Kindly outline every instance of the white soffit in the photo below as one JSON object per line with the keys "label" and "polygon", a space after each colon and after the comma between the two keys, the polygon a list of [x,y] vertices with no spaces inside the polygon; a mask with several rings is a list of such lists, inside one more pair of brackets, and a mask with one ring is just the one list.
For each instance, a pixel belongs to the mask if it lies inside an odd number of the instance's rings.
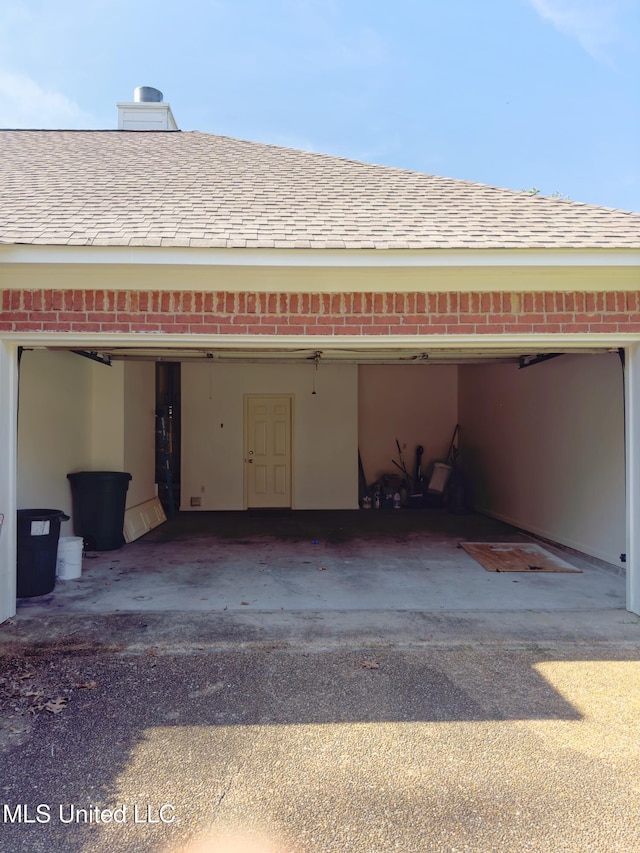
{"label": "white soffit", "polygon": [[182,248],[154,246],[104,247],[75,245],[75,246],[0,245],[0,262],[8,264],[110,264],[158,266],[323,267],[608,267],[640,267],[640,249],[590,249],[561,250],[555,249],[501,250],[433,250],[387,249],[368,250],[258,249],[219,249],[188,247]]}

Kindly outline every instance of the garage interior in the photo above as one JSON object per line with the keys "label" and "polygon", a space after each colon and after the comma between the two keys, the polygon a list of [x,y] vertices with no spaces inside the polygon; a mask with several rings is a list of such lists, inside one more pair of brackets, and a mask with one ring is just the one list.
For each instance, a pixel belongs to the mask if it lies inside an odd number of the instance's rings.
{"label": "garage interior", "polygon": [[[158,494],[168,509],[170,491],[177,517],[118,551],[85,555],[81,580],[59,583],[47,601],[23,600],[19,607],[81,609],[322,609],[487,609],[624,607],[625,485],[623,365],[618,351],[584,347],[559,354],[551,349],[419,349],[413,347],[375,349],[266,347],[236,348],[100,346],[95,349],[24,348],[20,360],[18,442],[18,506],[72,509],[67,473],[80,470],[119,470],[132,472],[126,507],[134,507]],[[244,476],[243,399],[249,394],[289,394],[293,399],[291,508],[260,513],[246,507]],[[412,469],[417,446],[424,447],[423,466],[446,457],[455,424],[460,424],[458,446],[467,512],[450,513],[444,508],[359,510],[358,451],[369,486],[384,475],[397,474],[397,438]],[[458,547],[460,541],[527,541],[532,535],[583,571],[574,575],[528,576],[487,573]],[[158,416],[165,417],[173,477],[169,485],[158,461]],[[63,524],[61,535],[73,535],[72,521]]]}

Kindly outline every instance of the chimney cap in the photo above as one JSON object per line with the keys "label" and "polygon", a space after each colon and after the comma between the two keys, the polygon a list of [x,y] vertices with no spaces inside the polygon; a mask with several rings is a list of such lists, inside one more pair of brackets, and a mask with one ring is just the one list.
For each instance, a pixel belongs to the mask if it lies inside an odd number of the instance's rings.
{"label": "chimney cap", "polygon": [[145,86],[139,86],[134,91],[134,102],[141,103],[159,103],[163,101],[163,93],[159,90],[153,87]]}

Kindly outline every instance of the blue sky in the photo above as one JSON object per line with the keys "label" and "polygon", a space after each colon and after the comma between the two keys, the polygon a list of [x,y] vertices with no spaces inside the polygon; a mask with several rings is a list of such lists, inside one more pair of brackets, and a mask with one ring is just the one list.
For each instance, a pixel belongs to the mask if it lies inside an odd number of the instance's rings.
{"label": "blue sky", "polygon": [[116,102],[132,100],[134,87],[145,84],[162,89],[181,129],[205,131],[517,189],[536,187],[545,194],[558,192],[574,200],[640,211],[640,0],[354,0],[100,0],[4,0],[0,8],[0,127],[116,128]]}

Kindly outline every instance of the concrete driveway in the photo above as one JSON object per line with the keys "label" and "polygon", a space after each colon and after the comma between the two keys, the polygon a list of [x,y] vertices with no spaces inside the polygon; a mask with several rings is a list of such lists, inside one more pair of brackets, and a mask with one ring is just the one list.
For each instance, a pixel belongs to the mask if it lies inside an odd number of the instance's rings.
{"label": "concrete driveway", "polygon": [[[324,606],[275,609],[283,589],[271,589],[270,606],[214,603],[205,609],[123,608],[118,613],[91,605],[100,583],[118,586],[105,562],[91,582],[96,588],[62,608],[56,598],[22,607],[16,619],[0,627],[2,645],[0,699],[4,753],[0,776],[4,805],[0,847],[11,851],[83,853],[203,851],[225,853],[374,853],[430,851],[637,852],[640,846],[640,620],[620,606],[624,580],[594,567],[580,574],[546,578],[577,583],[566,594],[591,590],[571,607],[558,585],[545,594],[535,586],[543,577],[505,578],[468,564],[457,548],[459,594],[478,577],[504,585],[509,594],[478,597],[478,608],[429,606],[417,583],[428,585],[437,563],[433,552],[421,574],[412,574],[420,559],[404,530],[395,546],[408,544],[406,576],[400,554],[384,579],[380,566],[370,572],[385,593],[352,599],[368,606],[336,608],[331,593],[318,587]],[[343,568],[348,541],[305,542],[289,601],[299,601],[298,581],[307,591],[339,574],[362,577]],[[394,608],[399,601],[411,603],[408,592],[395,592],[390,578],[413,583],[415,607]],[[250,563],[244,581],[257,584],[266,573]],[[147,589],[154,595],[164,573],[147,576]],[[281,565],[281,587],[292,569]],[[264,558],[275,572],[273,552]],[[225,595],[240,594],[225,584]]]}

